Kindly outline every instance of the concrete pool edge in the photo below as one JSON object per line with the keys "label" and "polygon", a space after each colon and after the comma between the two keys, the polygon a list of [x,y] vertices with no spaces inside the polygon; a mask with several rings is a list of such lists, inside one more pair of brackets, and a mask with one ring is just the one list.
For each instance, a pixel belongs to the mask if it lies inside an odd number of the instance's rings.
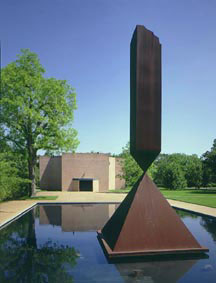
{"label": "concrete pool edge", "polygon": [[207,216],[211,217],[216,218],[216,208],[213,208],[199,205],[195,204],[178,201],[167,199],[167,200],[172,207],[175,208],[190,212],[203,216]]}
{"label": "concrete pool edge", "polygon": [[37,206],[37,202],[35,202],[29,206],[25,208],[24,209],[13,216],[1,223],[0,224],[0,230],[4,228],[14,221],[19,218],[23,215],[29,211],[33,208]]}
{"label": "concrete pool edge", "polygon": [[120,203],[119,201],[115,201],[95,202],[55,202],[37,201],[39,202],[35,202],[30,205],[26,207],[25,208],[14,215],[10,217],[6,220],[0,223],[0,230],[4,228],[14,221],[19,218],[26,213],[35,207],[39,205],[62,205],[67,204],[65,205],[76,204],[116,204]]}
{"label": "concrete pool edge", "polygon": [[[85,203],[92,204],[105,204],[107,203],[114,204],[122,202],[118,200],[119,201],[89,201],[91,202],[81,201],[70,202],[64,201],[35,201],[19,211],[20,212],[16,211],[14,215],[7,218],[7,217],[1,222],[0,223],[0,230],[2,229],[21,216],[26,213],[33,208],[38,205],[51,205],[72,204],[87,204]],[[167,200],[173,208],[177,208],[178,209],[196,214],[202,216],[206,216],[216,218],[216,208],[211,208],[193,204],[182,202],[167,199]],[[0,214],[1,212],[1,203],[0,205]]]}

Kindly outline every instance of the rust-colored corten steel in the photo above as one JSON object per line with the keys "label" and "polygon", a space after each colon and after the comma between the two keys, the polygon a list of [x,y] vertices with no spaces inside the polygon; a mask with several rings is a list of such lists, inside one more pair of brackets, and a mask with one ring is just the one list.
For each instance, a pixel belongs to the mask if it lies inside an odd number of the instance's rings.
{"label": "rust-colored corten steel", "polygon": [[161,46],[158,38],[151,32],[142,26],[137,26],[134,33],[131,41],[130,56],[130,148],[131,154],[140,166],[145,172],[160,152],[161,150]]}
{"label": "rust-colored corten steel", "polygon": [[103,228],[101,235],[104,246],[107,252],[110,257],[119,256],[166,254],[187,253],[191,252],[194,253],[208,250],[202,247],[201,247],[173,209],[166,200],[148,176],[144,174],[128,194],[125,199],[110,219]]}
{"label": "rust-colored corten steel", "polygon": [[170,205],[147,175],[146,172],[148,168],[160,152],[161,148],[161,46],[157,37],[143,26],[137,26],[132,38],[131,45],[131,120],[130,150],[132,155],[144,171],[144,173],[133,187],[119,207],[105,225],[102,230],[98,232],[99,237],[109,257],[134,256],[187,253],[202,253],[208,251],[208,249],[200,245],[193,236]]}

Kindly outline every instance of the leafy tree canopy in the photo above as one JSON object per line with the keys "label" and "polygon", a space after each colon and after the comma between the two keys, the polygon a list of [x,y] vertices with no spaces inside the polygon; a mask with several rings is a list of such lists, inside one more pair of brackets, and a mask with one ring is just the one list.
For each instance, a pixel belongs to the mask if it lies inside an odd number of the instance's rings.
{"label": "leafy tree canopy", "polygon": [[[24,178],[24,176],[20,176],[19,164],[19,160],[17,155],[12,155],[12,153],[9,152],[5,153],[0,153],[0,201],[16,198],[21,196],[26,193],[22,191],[24,191],[26,187],[25,185],[29,183],[29,180]],[[16,156],[18,158],[15,160]]]}
{"label": "leafy tree canopy", "polygon": [[24,155],[28,161],[29,178],[32,182],[31,187],[32,193],[34,193],[35,187],[35,175],[34,170],[36,163],[37,155],[37,151],[41,149],[49,151],[75,151],[78,145],[77,131],[71,127],[73,120],[73,113],[76,108],[76,94],[73,88],[64,80],[58,80],[54,78],[44,78],[45,70],[41,64],[36,54],[27,49],[22,49],[21,53],[16,61],[9,64],[2,70],[2,91],[0,101],[0,118],[1,140],[7,141],[10,146],[16,149]]}
{"label": "leafy tree canopy", "polygon": [[120,177],[125,179],[125,183],[126,187],[128,187],[133,186],[138,179],[141,175],[143,171],[142,170],[134,159],[130,153],[130,146],[129,142],[128,142],[125,147],[122,148],[122,153],[118,156],[122,158],[121,165],[122,163],[122,174]]}
{"label": "leafy tree canopy", "polygon": [[[143,171],[135,160],[130,153],[130,143],[128,142],[125,147],[122,148],[122,153],[118,156],[121,157],[122,157],[122,168],[123,174],[120,176],[125,179],[126,185],[126,187],[129,187],[134,185],[139,178],[143,173]],[[148,170],[147,173],[151,178],[153,178],[153,174],[156,169],[154,163],[153,163]]]}
{"label": "leafy tree canopy", "polygon": [[[200,187],[202,183],[202,164],[200,160],[197,155],[189,155],[177,153],[172,154],[160,154],[158,158],[155,162],[156,169],[153,175],[153,179],[158,185],[174,189],[181,189],[187,186],[190,187]],[[175,175],[176,181],[173,180]],[[166,179],[170,176],[170,180]],[[179,185],[174,185],[174,183],[177,184]]]}
{"label": "leafy tree canopy", "polygon": [[201,158],[203,163],[203,172],[204,170],[203,177],[204,185],[211,185],[216,186],[216,139],[214,139],[213,144],[210,151],[206,151],[202,156]]}

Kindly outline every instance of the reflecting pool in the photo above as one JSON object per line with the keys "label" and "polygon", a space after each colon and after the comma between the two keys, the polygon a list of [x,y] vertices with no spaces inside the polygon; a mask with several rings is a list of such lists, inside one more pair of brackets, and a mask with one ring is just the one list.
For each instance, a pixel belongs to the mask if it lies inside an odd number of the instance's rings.
{"label": "reflecting pool", "polygon": [[43,205],[36,207],[6,227],[0,230],[0,282],[101,282],[203,282],[216,282],[216,219],[187,212],[180,210],[176,210],[183,221],[201,245],[209,248],[209,253],[204,258],[192,257],[174,257],[152,258],[150,261],[149,258],[134,259],[108,262],[98,240],[96,231],[102,228],[103,226],[118,206],[118,204],[67,204],[65,205]]}

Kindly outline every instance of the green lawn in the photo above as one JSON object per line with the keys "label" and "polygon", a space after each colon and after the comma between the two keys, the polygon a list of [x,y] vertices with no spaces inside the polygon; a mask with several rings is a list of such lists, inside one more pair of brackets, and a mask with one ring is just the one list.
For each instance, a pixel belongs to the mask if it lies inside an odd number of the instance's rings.
{"label": "green lawn", "polygon": [[206,206],[216,208],[216,190],[200,190],[196,189],[192,190],[175,190],[177,191],[162,189],[161,192],[164,196],[168,199],[176,200],[185,202],[190,203]]}
{"label": "green lawn", "polygon": [[130,191],[131,187],[129,188],[122,189],[110,190],[107,192],[111,193],[128,193]]}
{"label": "green lawn", "polygon": [[[211,190],[205,189],[201,190],[197,189],[174,190],[169,190],[162,188],[160,188],[161,193],[163,194],[165,198],[175,200],[201,205],[216,208],[216,189],[209,189]],[[110,190],[110,192],[121,193],[128,193],[130,189],[129,187],[128,189],[122,190]]]}
{"label": "green lawn", "polygon": [[57,196],[38,196],[34,197],[25,197],[20,199],[25,200],[29,200],[27,199],[32,200],[55,200],[59,197]]}

